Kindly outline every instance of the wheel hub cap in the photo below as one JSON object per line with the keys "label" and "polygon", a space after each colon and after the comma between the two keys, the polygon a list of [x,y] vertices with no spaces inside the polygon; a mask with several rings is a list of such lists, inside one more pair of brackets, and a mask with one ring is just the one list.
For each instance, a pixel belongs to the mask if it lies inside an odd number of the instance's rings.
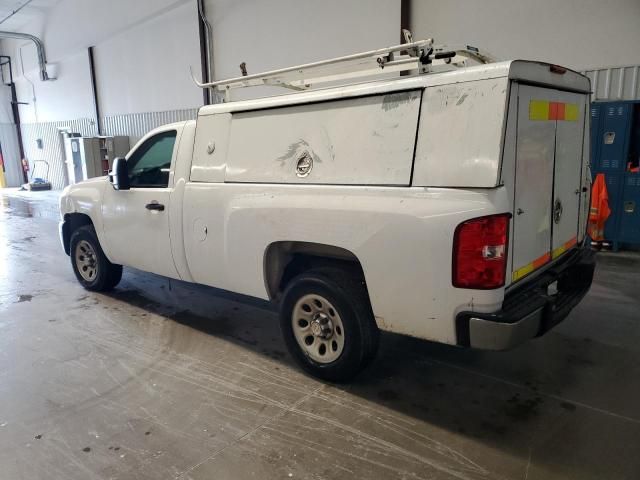
{"label": "wheel hub cap", "polygon": [[328,339],[332,337],[334,332],[333,324],[328,316],[323,313],[317,313],[311,323],[311,330],[314,335],[319,338]]}
{"label": "wheel hub cap", "polygon": [[318,363],[328,364],[337,360],[342,353],[345,343],[345,335],[343,323],[339,313],[333,305],[325,298],[316,294],[308,294],[299,299],[294,307],[291,320],[294,335],[298,344],[305,354]]}
{"label": "wheel hub cap", "polygon": [[92,245],[88,242],[83,240],[79,242],[76,248],[75,256],[76,266],[83,279],[89,282],[93,281],[96,277],[98,268],[97,255]]}

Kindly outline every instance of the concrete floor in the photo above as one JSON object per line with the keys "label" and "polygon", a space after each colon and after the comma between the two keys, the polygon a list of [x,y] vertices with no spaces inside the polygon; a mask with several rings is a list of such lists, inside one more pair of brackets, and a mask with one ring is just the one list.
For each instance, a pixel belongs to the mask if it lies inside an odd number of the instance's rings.
{"label": "concrete floor", "polygon": [[293,365],[280,338],[276,315],[263,303],[127,269],[121,286],[110,296],[85,292],[75,281],[69,262],[58,245],[56,193],[0,195],[0,479],[235,479],[254,478],[365,479],[398,478],[433,479],[640,479],[640,257],[629,255],[600,255],[596,285],[567,321],[546,336],[506,354],[470,351],[384,334],[379,359],[353,385],[331,386],[305,376]]}

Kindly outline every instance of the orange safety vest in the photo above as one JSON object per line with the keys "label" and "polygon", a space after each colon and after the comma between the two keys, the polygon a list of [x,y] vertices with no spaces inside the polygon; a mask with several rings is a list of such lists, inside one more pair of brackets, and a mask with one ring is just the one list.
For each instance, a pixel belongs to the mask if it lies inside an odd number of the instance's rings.
{"label": "orange safety vest", "polygon": [[591,239],[595,241],[603,241],[605,224],[611,213],[608,202],[608,195],[604,173],[600,173],[596,175],[592,190],[591,205],[589,217],[589,224],[588,228]]}

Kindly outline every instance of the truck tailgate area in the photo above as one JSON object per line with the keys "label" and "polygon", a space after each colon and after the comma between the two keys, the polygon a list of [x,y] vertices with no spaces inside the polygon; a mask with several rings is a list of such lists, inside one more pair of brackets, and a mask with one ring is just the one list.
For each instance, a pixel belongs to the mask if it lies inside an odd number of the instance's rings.
{"label": "truck tailgate area", "polygon": [[584,151],[585,130],[588,96],[584,94],[524,84],[515,84],[512,93],[517,96],[516,111],[510,111],[511,121],[517,121],[513,192],[514,198],[512,244],[512,263],[511,282],[518,282],[542,267],[554,261],[582,241],[584,232],[585,200],[589,194],[585,176],[587,166],[585,160],[589,153]]}

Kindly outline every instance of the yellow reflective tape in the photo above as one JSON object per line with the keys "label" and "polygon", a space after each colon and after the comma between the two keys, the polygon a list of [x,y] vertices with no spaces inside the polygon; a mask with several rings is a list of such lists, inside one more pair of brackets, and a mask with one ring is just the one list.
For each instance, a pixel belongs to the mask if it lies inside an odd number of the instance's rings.
{"label": "yellow reflective tape", "polygon": [[577,242],[577,238],[574,237],[574,238],[565,243],[561,246],[552,251],[552,258],[555,259],[557,258],[573,247]]}
{"label": "yellow reflective tape", "polygon": [[[552,116],[551,107],[551,102],[542,100],[531,100],[529,106],[529,119],[533,121],[542,121],[555,120],[555,112]],[[563,120],[566,121],[577,121],[579,114],[579,104],[561,103],[553,103],[557,107],[559,105],[565,109],[563,111],[558,118],[559,121]]]}
{"label": "yellow reflective tape", "polygon": [[576,104],[565,104],[565,121],[576,121],[578,120],[579,110],[579,106]]}
{"label": "yellow reflective tape", "polygon": [[514,271],[512,275],[512,279],[514,282],[517,281],[522,278],[534,271],[534,267],[533,263],[531,263],[519,269]]}
{"label": "yellow reflective tape", "polygon": [[529,119],[533,121],[544,121],[549,120],[549,101],[531,100],[529,106]]}
{"label": "yellow reflective tape", "polygon": [[536,270],[541,267],[547,263],[551,260],[551,256],[549,253],[545,253],[545,254],[523,267],[513,272],[512,277],[513,281],[516,281]]}
{"label": "yellow reflective tape", "polygon": [[566,252],[567,248],[563,245],[553,250],[552,254],[552,258],[555,259],[562,255],[562,254]]}

